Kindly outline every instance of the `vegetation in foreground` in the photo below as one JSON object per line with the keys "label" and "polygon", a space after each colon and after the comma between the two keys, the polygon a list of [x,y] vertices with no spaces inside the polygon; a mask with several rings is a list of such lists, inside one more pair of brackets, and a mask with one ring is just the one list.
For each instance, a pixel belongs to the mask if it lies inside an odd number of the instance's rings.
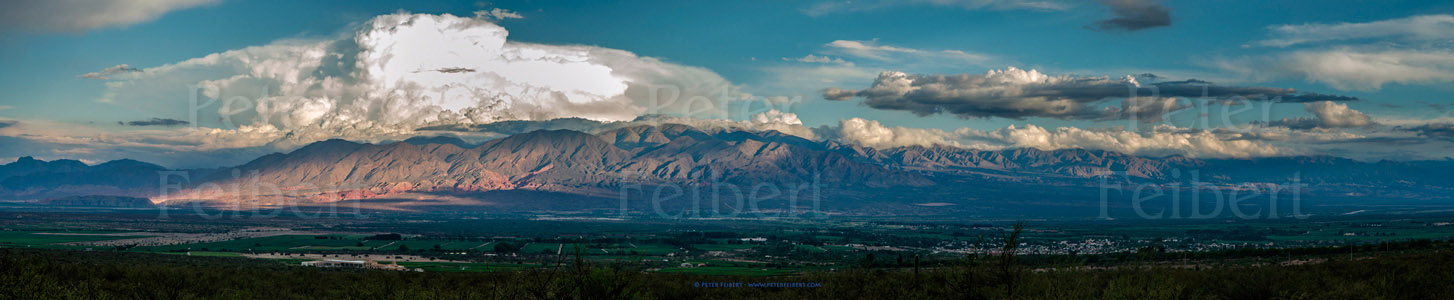
{"label": "vegetation in foreground", "polygon": [[[1454,267],[1454,251],[1443,249],[1352,258],[1329,256],[1304,264],[1274,264],[1213,267],[1131,264],[1110,268],[1030,268],[1019,266],[1014,255],[969,256],[953,267],[889,269],[865,265],[836,271],[774,277],[709,276],[684,274],[648,273],[624,264],[601,265],[576,257],[565,257],[548,268],[492,273],[402,272],[303,268],[266,261],[223,257],[200,257],[118,252],[16,249],[0,249],[0,298],[7,299],[735,299],[739,298],[764,299],[1454,299]],[[724,283],[790,282],[815,283],[818,287],[778,288],[744,287],[704,287],[703,282]]]}

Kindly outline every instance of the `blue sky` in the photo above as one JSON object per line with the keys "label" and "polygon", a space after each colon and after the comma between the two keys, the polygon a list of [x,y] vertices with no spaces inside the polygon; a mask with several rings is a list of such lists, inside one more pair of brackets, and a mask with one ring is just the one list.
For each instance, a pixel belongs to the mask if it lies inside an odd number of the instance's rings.
{"label": "blue sky", "polygon": [[[805,127],[842,127],[845,119],[873,120],[886,128],[902,128],[902,141],[879,146],[915,145],[944,139],[961,146],[1029,146],[1000,138],[985,144],[978,133],[956,134],[956,130],[996,131],[1008,126],[1093,129],[1160,124],[1183,129],[1239,128],[1261,134],[1273,123],[1282,124],[1281,139],[1267,141],[1294,154],[1344,154],[1381,146],[1360,144],[1375,137],[1413,139],[1423,142],[1405,152],[1372,151],[1361,158],[1384,159],[1415,153],[1423,160],[1448,156],[1448,145],[1436,144],[1439,131],[1416,131],[1417,126],[1447,123],[1453,73],[1449,35],[1408,35],[1422,29],[1452,29],[1454,24],[1417,22],[1410,18],[1454,14],[1454,4],[1419,1],[1085,1],[951,0],[809,1],[412,1],[239,1],[180,0],[164,12],[120,21],[77,23],[96,16],[95,7],[136,7],[129,0],[72,5],[20,0],[6,11],[33,16],[8,20],[0,36],[0,101],[0,119],[83,132],[72,137],[92,138],[122,131],[130,139],[147,140],[146,133],[175,137],[192,128],[118,126],[113,124],[157,118],[184,120],[189,116],[143,104],[101,101],[109,94],[137,91],[110,85],[140,86],[156,68],[235,49],[299,41],[348,40],[378,16],[404,12],[429,15],[450,14],[466,18],[497,9],[517,17],[479,17],[508,30],[510,43],[577,45],[622,50],[672,66],[693,67],[718,75],[737,91],[757,97],[802,97],[795,106],[783,108]],[[1242,116],[1205,128],[1191,125],[1199,115],[1219,116],[1215,110],[1172,109],[1165,121],[1145,122],[1101,115],[990,112],[1019,99],[955,98],[914,99],[912,95],[874,100],[864,94],[842,101],[824,100],[823,89],[868,90],[884,70],[927,75],[982,74],[1011,67],[1057,76],[1118,79],[1126,75],[1152,73],[1161,81],[1204,80],[1224,87],[1284,89],[1360,98],[1326,105],[1251,102],[1269,107],[1271,115]],[[1168,22],[1143,28],[1099,27],[1100,22],[1117,17],[1116,8],[1167,13]],[[925,116],[894,108],[906,103],[934,103],[959,100]],[[91,80],[80,75],[121,65],[141,71]],[[34,127],[12,126],[5,135],[15,137],[63,134]],[[1350,124],[1321,119],[1315,108],[1333,118],[1348,109],[1369,121]],[[1093,110],[1120,106],[1120,99],[1075,100]],[[814,138],[852,138],[853,133],[823,129]],[[1136,152],[1138,148],[1058,143],[1050,147],[1095,147]],[[1346,66],[1376,68],[1370,71],[1343,70],[1332,58],[1352,59]],[[1377,33],[1351,36],[1337,24],[1366,24],[1351,31]],[[856,52],[838,41],[877,48]],[[1183,149],[1146,154],[1195,154],[1194,149]],[[1311,37],[1316,40],[1274,46],[1279,41]],[[1284,25],[1308,27],[1292,33],[1275,30]],[[196,126],[235,130],[201,120]],[[1301,127],[1281,119],[1309,118]],[[1347,134],[1331,147],[1327,135]],[[308,136],[378,137],[336,133]],[[1237,152],[1209,156],[1266,156]],[[751,115],[726,115],[730,120],[750,120]],[[826,62],[799,61],[810,54]],[[215,151],[226,146],[203,146],[201,151]],[[939,135],[925,142],[917,134]],[[16,157],[22,153],[0,153],[0,157]],[[110,158],[94,153],[88,159]]]}

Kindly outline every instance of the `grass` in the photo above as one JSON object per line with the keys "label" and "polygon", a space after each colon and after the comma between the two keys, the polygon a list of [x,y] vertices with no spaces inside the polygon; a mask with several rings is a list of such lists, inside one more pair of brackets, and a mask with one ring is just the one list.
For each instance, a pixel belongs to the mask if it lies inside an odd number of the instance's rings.
{"label": "grass", "polygon": [[[555,243],[530,243],[523,247],[520,252],[528,254],[538,254],[547,252],[553,254],[557,253],[559,251],[566,251],[560,246],[563,244]],[[566,249],[569,250],[574,250],[572,249]]]}
{"label": "grass", "polygon": [[533,268],[539,266],[536,264],[521,264],[499,263],[465,263],[443,262],[398,262],[397,264],[404,266],[410,269],[418,268],[428,272],[494,272],[517,271]]}
{"label": "grass", "polygon": [[243,257],[242,253],[232,252],[225,252],[203,251],[193,251],[191,252],[161,252],[161,254],[178,255],[198,256],[207,257]]}
{"label": "grass", "polygon": [[816,253],[827,252],[827,249],[821,247],[809,245],[804,245],[798,244],[800,245],[795,245],[796,249],[800,251],[803,251],[812,253]]}
{"label": "grass", "polygon": [[666,273],[718,276],[776,276],[793,274],[797,271],[780,269],[732,266],[713,266],[710,265],[702,267],[694,267],[684,268],[680,267],[662,268],[657,272]]}
{"label": "grass", "polygon": [[[218,251],[295,252],[332,250],[366,250],[386,244],[390,241],[351,239],[318,239],[313,235],[282,235],[278,236],[251,238],[214,242],[185,244],[161,246],[147,246],[131,248],[132,251],[169,252],[190,251]],[[358,246],[360,242],[364,246]]]}
{"label": "grass", "polygon": [[746,244],[694,244],[693,247],[705,251],[733,251],[739,249],[748,249],[754,247],[754,245]]}
{"label": "grass", "polygon": [[70,246],[54,245],[52,244],[79,242],[101,241],[123,239],[150,237],[145,235],[111,236],[81,235],[60,235],[38,234],[41,232],[0,231],[0,246],[19,247],[23,247],[27,246],[34,247],[66,248],[83,247],[95,247],[93,246]]}

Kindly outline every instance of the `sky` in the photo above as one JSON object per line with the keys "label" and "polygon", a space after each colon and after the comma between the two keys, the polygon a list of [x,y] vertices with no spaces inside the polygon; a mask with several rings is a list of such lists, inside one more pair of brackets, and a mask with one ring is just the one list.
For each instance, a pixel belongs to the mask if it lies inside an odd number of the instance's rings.
{"label": "sky", "polygon": [[751,130],[776,130],[816,140],[832,140],[872,147],[933,146],[976,148],[1100,149],[1153,157],[1246,158],[1299,155],[1327,155],[1363,160],[1443,160],[1454,155],[1454,97],[1454,4],[1429,1],[873,0],[847,1],[465,1],[19,0],[0,4],[0,99],[0,163],[26,156],[99,162],[127,157],[181,168],[226,166],[330,138],[382,143],[420,135],[450,134],[471,140],[497,138],[497,132],[424,132],[425,127],[579,118],[608,122],[676,122]]}

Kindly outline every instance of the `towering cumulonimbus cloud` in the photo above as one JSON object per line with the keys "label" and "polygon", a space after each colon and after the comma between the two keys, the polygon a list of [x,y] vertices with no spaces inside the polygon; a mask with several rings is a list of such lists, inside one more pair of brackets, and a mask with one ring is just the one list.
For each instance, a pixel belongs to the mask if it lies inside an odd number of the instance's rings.
{"label": "towering cumulonimbus cloud", "polygon": [[[1240,98],[1252,100],[1293,102],[1358,100],[1353,97],[1298,92],[1287,88],[1225,86],[1197,80],[1171,81],[1153,81],[1159,78],[1152,74],[1130,75],[1115,79],[1104,76],[1093,77],[1063,75],[1057,76],[1011,67],[1003,70],[991,70],[982,74],[909,74],[901,72],[885,72],[880,74],[869,88],[858,90],[831,88],[823,90],[824,99],[841,101],[859,97],[864,98],[864,104],[874,109],[907,111],[922,116],[944,113],[969,118],[999,117],[1015,119],[1034,117],[1087,120],[1134,119],[1156,122],[1162,114],[1190,107],[1172,98],[1197,97],[1222,98]],[[1124,99],[1119,107],[1101,105],[1114,99]]]}
{"label": "towering cumulonimbus cloud", "polygon": [[442,15],[400,13],[379,16],[337,39],[288,40],[214,54],[172,64],[113,75],[102,101],[175,118],[185,118],[201,127],[220,128],[214,135],[256,137],[255,143],[270,143],[281,135],[294,145],[330,138],[365,140],[391,139],[429,125],[485,123],[504,120],[545,120],[570,116],[605,121],[626,121],[645,114],[668,114],[707,118],[727,117],[725,106],[751,96],[708,69],[678,65],[616,49],[587,46],[533,44],[509,41],[507,30],[484,19]]}

